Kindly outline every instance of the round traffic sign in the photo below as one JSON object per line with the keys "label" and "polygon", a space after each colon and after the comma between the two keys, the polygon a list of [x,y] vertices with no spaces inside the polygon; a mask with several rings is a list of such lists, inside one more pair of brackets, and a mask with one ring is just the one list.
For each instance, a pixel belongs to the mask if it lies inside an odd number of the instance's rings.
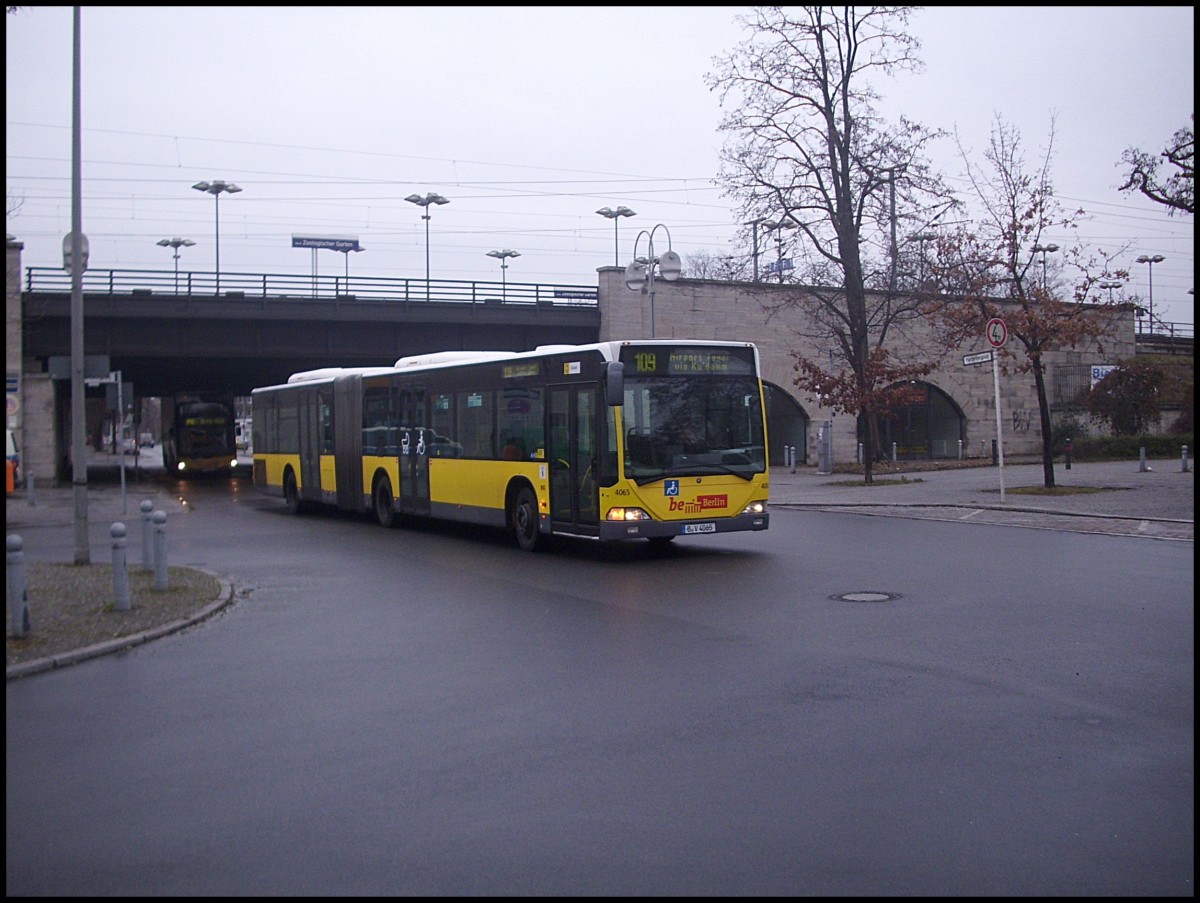
{"label": "round traffic sign", "polygon": [[988,321],[985,330],[985,335],[989,344],[995,348],[1000,348],[1006,343],[1008,336],[1008,331],[1005,322],[999,318],[993,318]]}

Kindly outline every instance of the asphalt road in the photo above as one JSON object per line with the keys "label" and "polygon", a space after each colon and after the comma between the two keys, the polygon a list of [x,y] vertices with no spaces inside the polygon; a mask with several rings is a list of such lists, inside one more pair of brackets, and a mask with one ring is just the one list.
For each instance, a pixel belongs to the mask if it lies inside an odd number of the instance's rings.
{"label": "asphalt road", "polygon": [[128,652],[6,684],[6,888],[8,895],[1001,895],[1194,895],[1194,566],[1193,543],[780,508],[766,533],[683,539],[663,558],[638,545],[607,551],[568,541],[549,554],[528,556],[491,531],[429,527],[384,531],[366,519],[332,513],[296,519],[246,486],[216,482],[181,488],[171,526],[172,561],[213,570],[236,586],[237,602],[214,620]]}

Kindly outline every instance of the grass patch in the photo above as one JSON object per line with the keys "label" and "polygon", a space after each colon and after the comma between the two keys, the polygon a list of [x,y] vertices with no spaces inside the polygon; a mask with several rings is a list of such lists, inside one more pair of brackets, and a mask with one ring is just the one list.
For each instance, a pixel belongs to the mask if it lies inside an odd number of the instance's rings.
{"label": "grass patch", "polygon": [[1091,494],[1113,490],[1106,487],[1068,487],[1058,486],[1051,488],[1040,486],[1030,486],[1011,489],[1006,491],[1015,494],[1041,496],[1065,496]]}
{"label": "grass patch", "polygon": [[872,487],[898,485],[906,485],[922,483],[924,480],[920,478],[910,478],[903,476],[898,479],[875,478],[873,482],[869,484],[863,480],[843,481],[830,484],[828,485],[852,487]]}

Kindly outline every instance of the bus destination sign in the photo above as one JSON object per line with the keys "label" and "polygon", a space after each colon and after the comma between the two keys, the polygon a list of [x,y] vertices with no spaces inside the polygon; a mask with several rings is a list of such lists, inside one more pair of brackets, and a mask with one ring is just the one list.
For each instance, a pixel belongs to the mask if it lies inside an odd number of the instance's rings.
{"label": "bus destination sign", "polygon": [[750,348],[722,349],[660,346],[631,349],[622,356],[634,375],[666,375],[673,376],[696,375],[748,375],[754,372],[753,353]]}

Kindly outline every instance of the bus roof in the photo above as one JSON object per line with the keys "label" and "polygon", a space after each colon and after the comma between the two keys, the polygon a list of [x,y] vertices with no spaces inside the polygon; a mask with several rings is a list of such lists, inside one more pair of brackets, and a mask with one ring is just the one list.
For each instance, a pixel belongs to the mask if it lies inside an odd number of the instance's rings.
{"label": "bus roof", "polygon": [[552,354],[599,352],[607,360],[618,360],[621,346],[632,345],[682,346],[692,345],[753,347],[752,343],[722,340],[669,338],[671,339],[650,339],[620,340],[580,345],[559,344],[539,346],[530,351],[470,350],[447,351],[407,356],[397,359],[392,367],[383,366],[369,367],[327,367],[294,373],[287,379],[287,384],[318,381],[331,381],[340,376],[352,375],[371,376],[392,374],[398,371],[542,356]]}

